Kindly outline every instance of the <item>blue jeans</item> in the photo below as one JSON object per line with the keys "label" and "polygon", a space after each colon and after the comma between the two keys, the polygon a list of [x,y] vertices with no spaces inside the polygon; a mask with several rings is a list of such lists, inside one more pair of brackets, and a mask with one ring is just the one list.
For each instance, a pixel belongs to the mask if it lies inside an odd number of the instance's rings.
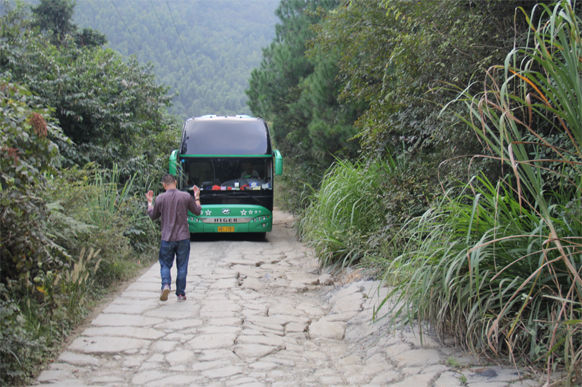
{"label": "blue jeans", "polygon": [[190,248],[190,240],[188,239],[177,241],[161,241],[161,245],[159,253],[160,270],[162,282],[162,290],[165,285],[171,286],[171,270],[175,256],[176,258],[177,273],[176,284],[176,295],[185,295],[186,280],[188,267]]}

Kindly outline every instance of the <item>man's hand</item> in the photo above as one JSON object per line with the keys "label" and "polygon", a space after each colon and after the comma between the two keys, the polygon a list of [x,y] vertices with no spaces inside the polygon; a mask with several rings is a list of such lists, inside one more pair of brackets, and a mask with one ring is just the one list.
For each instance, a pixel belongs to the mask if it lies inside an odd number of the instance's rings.
{"label": "man's hand", "polygon": [[145,194],[148,204],[148,205],[152,205],[153,197],[153,191],[151,190],[147,192],[146,195]]}
{"label": "man's hand", "polygon": [[200,195],[200,191],[199,186],[198,188],[195,184],[192,188],[193,194],[194,194],[194,198],[197,200],[199,200]]}

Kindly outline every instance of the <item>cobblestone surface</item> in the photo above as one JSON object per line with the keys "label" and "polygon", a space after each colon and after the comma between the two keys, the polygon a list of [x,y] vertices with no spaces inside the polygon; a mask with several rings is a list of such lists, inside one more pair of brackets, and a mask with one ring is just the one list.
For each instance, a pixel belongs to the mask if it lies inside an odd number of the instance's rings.
{"label": "cobblestone surface", "polygon": [[374,306],[386,292],[373,281],[359,281],[339,286],[328,274],[318,274],[318,262],[295,237],[290,215],[276,211],[274,229],[265,242],[229,241],[193,242],[188,276],[187,301],[178,303],[172,292],[167,302],[159,301],[159,265],[155,265],[105,308],[37,380],[36,384],[58,386],[219,386],[227,387],[348,386],[437,387],[462,386],[480,387],[539,386],[516,369],[483,365],[475,358],[425,335],[422,340],[411,328],[394,332],[388,330],[386,321],[370,324]]}

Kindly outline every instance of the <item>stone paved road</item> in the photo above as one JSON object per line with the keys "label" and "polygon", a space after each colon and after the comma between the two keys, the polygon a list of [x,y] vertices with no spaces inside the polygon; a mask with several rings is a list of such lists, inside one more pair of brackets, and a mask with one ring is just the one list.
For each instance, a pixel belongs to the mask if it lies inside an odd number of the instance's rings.
{"label": "stone paved road", "polygon": [[384,324],[369,324],[373,309],[377,302],[377,281],[359,281],[340,286],[328,275],[317,275],[318,262],[295,237],[290,215],[276,211],[274,230],[265,242],[231,241],[193,242],[188,278],[187,301],[178,303],[172,292],[167,302],[159,302],[159,265],[155,265],[105,308],[37,380],[36,384],[58,386],[221,386],[227,387],[346,386],[442,387],[467,385],[473,387],[521,387],[539,385],[514,369],[482,365],[475,359],[425,336],[422,347],[418,336],[407,330],[390,333]]}

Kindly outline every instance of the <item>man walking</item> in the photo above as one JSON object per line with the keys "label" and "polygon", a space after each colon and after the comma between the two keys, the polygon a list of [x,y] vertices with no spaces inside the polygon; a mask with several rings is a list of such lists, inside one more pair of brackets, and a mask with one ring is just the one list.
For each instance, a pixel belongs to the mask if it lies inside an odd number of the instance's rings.
{"label": "man walking", "polygon": [[201,212],[200,199],[200,191],[197,186],[193,186],[193,196],[176,189],[176,180],[173,175],[167,174],[162,177],[162,183],[166,192],[158,196],[153,206],[153,194],[151,190],[145,195],[148,203],[148,214],[153,221],[161,217],[161,225],[162,237],[159,257],[162,286],[161,301],[166,301],[171,290],[171,269],[175,255],[177,268],[176,291],[178,301],[186,300],[185,290],[190,248],[190,234],[187,220],[189,211],[198,216]]}

